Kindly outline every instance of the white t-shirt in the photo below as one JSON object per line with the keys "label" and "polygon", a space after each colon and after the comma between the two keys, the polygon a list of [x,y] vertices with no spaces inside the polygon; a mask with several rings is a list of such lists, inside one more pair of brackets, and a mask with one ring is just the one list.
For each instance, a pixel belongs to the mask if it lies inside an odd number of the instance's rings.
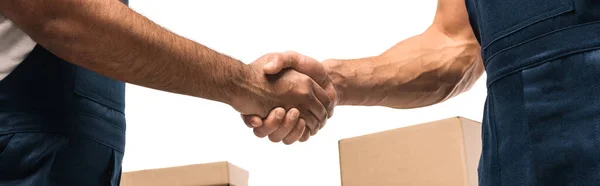
{"label": "white t-shirt", "polygon": [[3,79],[17,67],[34,48],[36,44],[27,34],[22,31],[11,22],[0,15],[0,81]]}

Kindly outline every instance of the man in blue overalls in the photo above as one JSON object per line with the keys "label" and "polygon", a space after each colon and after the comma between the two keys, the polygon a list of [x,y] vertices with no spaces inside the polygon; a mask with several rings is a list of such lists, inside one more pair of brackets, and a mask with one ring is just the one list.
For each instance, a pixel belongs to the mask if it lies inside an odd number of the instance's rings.
{"label": "man in blue overalls", "polygon": [[[327,60],[322,63],[299,64],[277,62],[264,72],[275,75],[281,69],[290,67],[307,74],[315,73],[312,69],[325,69],[339,96],[338,105],[373,105],[404,109],[422,107],[441,102],[468,90],[486,70],[488,94],[483,121],[483,147],[479,167],[480,186],[570,185],[575,186],[600,185],[600,0],[439,0],[434,23],[423,33],[400,42],[381,55],[351,60]],[[265,128],[278,125],[271,120],[263,121],[256,117],[245,116],[246,122],[253,122]]]}
{"label": "man in blue overalls", "polygon": [[[255,131],[258,136],[268,136],[272,141],[290,144],[298,140],[304,141],[317,132],[331,115],[332,101],[336,94],[332,86],[328,86],[326,74],[314,81],[308,76],[291,70],[275,76],[266,76],[262,70],[267,61],[315,63],[314,59],[292,52],[267,54],[248,65],[163,29],[127,7],[127,1],[106,0],[96,1],[61,0],[28,1],[16,0],[1,0],[0,5],[0,186],[86,186],[119,185],[125,142],[125,82],[156,89],[218,101],[228,104],[241,113],[266,117],[273,108],[279,106],[290,108],[288,118],[279,128]],[[287,113],[282,109],[275,109],[273,113]],[[280,118],[265,118],[280,123]]]}

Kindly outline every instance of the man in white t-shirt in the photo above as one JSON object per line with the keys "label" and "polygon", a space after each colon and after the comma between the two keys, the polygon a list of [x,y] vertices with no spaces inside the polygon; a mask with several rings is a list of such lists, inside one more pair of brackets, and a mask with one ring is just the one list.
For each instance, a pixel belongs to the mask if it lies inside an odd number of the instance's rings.
{"label": "man in white t-shirt", "polygon": [[[0,84],[0,186],[48,186],[52,185],[69,186],[82,186],[119,185],[125,142],[125,82],[160,90],[214,100],[228,104],[243,114],[252,115],[256,118],[283,122],[279,128],[267,127],[255,128],[255,132],[259,137],[268,136],[273,141],[289,144],[306,140],[317,132],[331,115],[332,101],[336,94],[324,73],[315,82],[308,76],[292,70],[270,77],[264,74],[263,69],[266,62],[293,62],[297,63],[316,62],[315,60],[293,52],[267,54],[251,64],[246,64],[170,32],[126,7],[127,1],[88,1],[54,0],[35,1],[5,0],[0,2]],[[271,109],[281,106],[290,108],[287,121],[280,117],[267,117],[269,113],[286,113],[284,108]]]}

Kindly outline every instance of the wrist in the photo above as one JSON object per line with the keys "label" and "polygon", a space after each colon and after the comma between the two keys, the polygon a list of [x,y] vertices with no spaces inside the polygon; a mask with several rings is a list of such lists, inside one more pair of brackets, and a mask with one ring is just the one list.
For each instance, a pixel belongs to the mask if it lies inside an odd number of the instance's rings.
{"label": "wrist", "polygon": [[372,105],[370,98],[372,98],[373,90],[380,82],[376,81],[375,78],[378,74],[374,73],[375,69],[375,65],[380,63],[381,59],[378,57],[367,57],[367,58],[344,60],[338,60],[330,59],[323,62],[325,68],[329,77],[338,93],[339,100],[338,105]]}
{"label": "wrist", "polygon": [[232,86],[238,87],[229,93],[226,104],[230,105],[239,112],[243,114],[258,114],[255,109],[252,109],[258,104],[254,101],[260,100],[267,101],[262,99],[266,97],[270,91],[266,77],[263,71],[259,70],[250,65],[245,65],[242,69],[238,80],[234,82]]}
{"label": "wrist", "polygon": [[322,64],[336,92],[337,96],[337,101],[336,105],[343,105],[347,102],[347,98],[345,93],[347,87],[345,82],[346,78],[344,74],[341,72],[343,71],[342,67],[343,61],[339,60],[331,59],[329,59],[324,61],[323,60]]}

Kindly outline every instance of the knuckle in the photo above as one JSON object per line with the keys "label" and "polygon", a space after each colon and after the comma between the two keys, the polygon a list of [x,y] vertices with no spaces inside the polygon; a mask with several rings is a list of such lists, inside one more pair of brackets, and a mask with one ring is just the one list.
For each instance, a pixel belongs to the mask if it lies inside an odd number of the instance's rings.
{"label": "knuckle", "polygon": [[301,84],[302,83],[309,85],[312,85],[313,81],[309,76],[304,75],[300,77]]}
{"label": "knuckle", "polygon": [[301,95],[304,99],[308,100],[312,100],[315,99],[313,95],[310,91],[306,91],[305,93],[304,91],[302,95]]}
{"label": "knuckle", "polygon": [[277,61],[282,59],[282,55],[279,53],[270,53],[266,55],[268,60],[271,61]]}
{"label": "knuckle", "polygon": [[302,96],[302,98],[304,98],[311,97],[311,93],[310,90],[309,90],[305,88],[297,88],[299,89],[295,89],[295,94],[299,95],[297,96]]}

